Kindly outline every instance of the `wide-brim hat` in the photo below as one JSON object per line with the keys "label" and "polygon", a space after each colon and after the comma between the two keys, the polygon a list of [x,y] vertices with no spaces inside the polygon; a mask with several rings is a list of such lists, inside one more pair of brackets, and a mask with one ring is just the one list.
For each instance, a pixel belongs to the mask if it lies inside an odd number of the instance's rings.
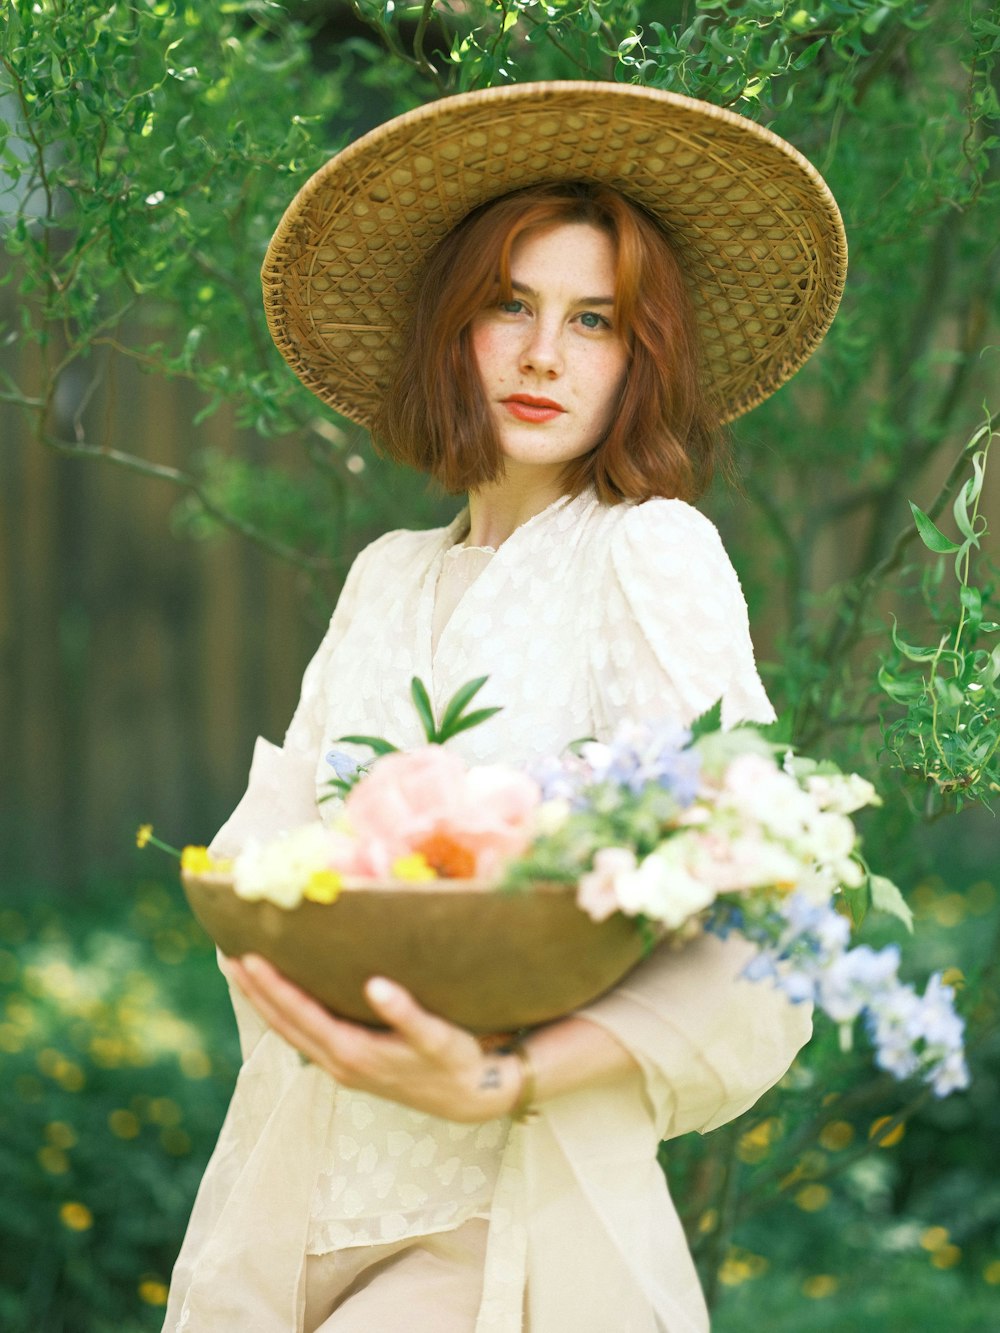
{"label": "wide-brim hat", "polygon": [[796,149],[769,130],[735,113],[676,94],[602,82],[549,82],[510,86],[451,96],[399,116],[358,139],[321,167],[296,194],[272,237],[262,269],[266,316],[275,343],[302,382],[333,409],[364,426],[370,425],[384,392],[412,309],[416,281],[429,250],[472,210],[492,198],[542,182],[580,180],[612,186],[659,219],[675,244],[688,278],[700,331],[708,388],[726,421],[745,413],[784,383],[816,349],[836,312],[845,279],[847,242],[837,204],[819,173]]}

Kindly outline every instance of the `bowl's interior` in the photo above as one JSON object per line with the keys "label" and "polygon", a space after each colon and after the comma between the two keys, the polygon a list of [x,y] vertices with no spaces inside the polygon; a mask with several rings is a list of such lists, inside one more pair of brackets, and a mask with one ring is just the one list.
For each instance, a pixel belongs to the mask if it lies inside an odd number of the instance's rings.
{"label": "bowl's interior", "polygon": [[301,903],[290,911],[268,902],[249,902],[237,896],[227,875],[183,875],[185,892],[197,918],[225,955],[260,953],[339,1016],[372,1024],[377,1019],[362,995],[365,981],[373,975],[385,975],[405,986],[425,1008],[476,1032],[508,1031],[548,1021],[574,1010],[609,989],[642,957],[645,943],[635,922],[618,914],[598,924],[576,906],[576,887],[541,882],[523,890],[502,890],[481,881],[439,880],[429,885],[347,882],[334,904]]}

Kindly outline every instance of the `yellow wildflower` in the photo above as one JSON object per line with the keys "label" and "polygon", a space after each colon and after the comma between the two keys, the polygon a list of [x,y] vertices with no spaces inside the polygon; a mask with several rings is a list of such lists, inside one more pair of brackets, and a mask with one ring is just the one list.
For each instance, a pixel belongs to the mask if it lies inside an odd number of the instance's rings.
{"label": "yellow wildflower", "polygon": [[811,1183],[804,1186],[794,1195],[794,1201],[798,1207],[807,1212],[816,1212],[821,1210],[829,1203],[831,1192],[828,1187],[818,1183]]}
{"label": "yellow wildflower", "polygon": [[835,1276],[828,1274],[818,1274],[806,1278],[802,1284],[802,1291],[804,1295],[811,1299],[819,1300],[828,1298],[836,1293],[839,1283]]}
{"label": "yellow wildflower", "polygon": [[162,1306],[166,1305],[168,1294],[168,1288],[166,1284],[155,1278],[148,1277],[141,1280],[138,1287],[139,1298],[145,1303],[154,1306]]}
{"label": "yellow wildflower", "polygon": [[61,1205],[59,1213],[60,1219],[65,1226],[71,1230],[82,1231],[89,1229],[93,1222],[93,1216],[90,1209],[85,1205],[77,1201],[67,1201]]}
{"label": "yellow wildflower", "polygon": [[391,873],[395,878],[409,882],[425,882],[433,880],[438,877],[436,870],[431,866],[422,852],[413,852],[407,855],[397,858],[391,867]]}
{"label": "yellow wildflower", "polygon": [[303,890],[303,895],[307,900],[322,904],[330,904],[336,901],[341,890],[342,882],[341,876],[335,871],[327,869],[313,872]]}
{"label": "yellow wildflower", "polygon": [[146,847],[150,840],[153,834],[153,826],[150,824],[144,824],[139,826],[136,835],[136,844],[137,848],[142,849]]}
{"label": "yellow wildflower", "polygon": [[889,1148],[897,1144],[904,1136],[906,1129],[905,1123],[900,1122],[886,1132],[885,1127],[891,1123],[893,1117],[887,1115],[878,1118],[872,1123],[869,1129],[869,1139],[877,1142],[879,1148]]}
{"label": "yellow wildflower", "polygon": [[138,1118],[132,1111],[120,1108],[111,1111],[108,1117],[108,1124],[113,1134],[120,1139],[126,1140],[138,1137],[141,1131],[141,1126]]}
{"label": "yellow wildflower", "polygon": [[206,847],[189,845],[183,848],[181,855],[181,868],[184,872],[195,875],[207,874],[221,868]]}

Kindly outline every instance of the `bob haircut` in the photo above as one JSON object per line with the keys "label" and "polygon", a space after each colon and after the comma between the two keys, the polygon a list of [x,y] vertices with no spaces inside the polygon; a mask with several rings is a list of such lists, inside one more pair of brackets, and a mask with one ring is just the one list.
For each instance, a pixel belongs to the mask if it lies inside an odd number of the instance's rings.
{"label": "bob haircut", "polygon": [[629,363],[621,398],[606,436],[586,455],[565,465],[562,493],[574,496],[591,484],[602,502],[640,501],[656,496],[694,500],[710,482],[720,435],[718,420],[705,391],[693,309],[678,258],[663,228],[646,212],[609,187],[580,181],[530,187],[493,200],[470,213],[431,253],[419,281],[415,308],[394,374],[375,420],[373,434],[378,447],[395,460],[429,473],[451,494],[473,490],[503,476],[503,455],[472,352],[471,324],[481,309],[512,298],[510,263],[515,244],[524,235],[567,223],[589,223],[611,236],[616,254],[615,319],[628,343]]}

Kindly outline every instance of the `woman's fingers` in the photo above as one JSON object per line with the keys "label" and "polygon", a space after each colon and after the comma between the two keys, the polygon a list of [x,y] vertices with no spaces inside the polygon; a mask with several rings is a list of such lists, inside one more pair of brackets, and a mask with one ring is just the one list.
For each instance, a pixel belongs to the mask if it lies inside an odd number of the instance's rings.
{"label": "woman's fingers", "polygon": [[379,1032],[333,1017],[327,1010],[258,955],[249,955],[240,960],[231,960],[231,976],[273,1030],[345,1086],[368,1091],[434,1113],[460,1118],[470,1100],[475,1101],[482,1054],[474,1036],[423,1009],[404,988],[382,977],[372,978],[366,986],[366,998],[391,1031]]}
{"label": "woman's fingers", "polygon": [[264,959],[254,955],[249,955],[240,960],[232,960],[234,979],[271,1027],[315,1062],[340,1078],[351,1044],[351,1027],[332,1017],[318,1002],[287,979]]}
{"label": "woman's fingers", "polygon": [[417,1053],[435,1063],[445,1063],[452,1052],[458,1053],[468,1041],[475,1041],[465,1031],[423,1009],[403,987],[382,977],[376,977],[369,980],[365,987],[366,998],[378,1014]]}

